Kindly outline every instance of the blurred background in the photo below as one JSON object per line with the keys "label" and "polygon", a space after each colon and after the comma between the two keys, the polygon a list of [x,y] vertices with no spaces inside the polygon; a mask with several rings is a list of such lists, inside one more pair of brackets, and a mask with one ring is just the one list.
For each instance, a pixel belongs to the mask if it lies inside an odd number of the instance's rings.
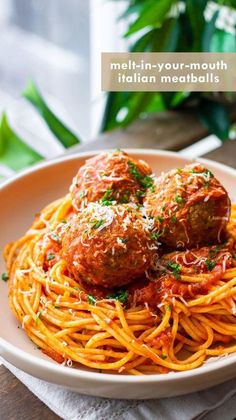
{"label": "blurred background", "polygon": [[[0,110],[3,114],[0,129],[0,174],[4,176],[40,160],[61,154],[67,148],[82,143],[81,149],[96,138],[100,139],[100,147],[126,146],[166,148],[178,150],[193,143],[209,134],[214,134],[205,143],[205,152],[219,146],[222,141],[235,137],[236,102],[234,93],[216,93],[166,92],[160,93],[126,92],[103,94],[100,89],[100,52],[105,51],[173,51],[236,52],[236,0],[187,0],[183,1],[169,0],[0,0]],[[182,130],[189,119],[188,139],[182,144],[177,138],[176,132]],[[22,159],[19,163],[19,154]]]}
{"label": "blurred background", "polygon": [[28,78],[32,77],[37,83],[41,90],[47,94],[59,113],[67,113],[67,118],[85,139],[91,138],[98,130],[99,121],[97,115],[96,107],[100,109],[98,102],[102,100],[102,95],[100,91],[100,51],[125,50],[125,43],[122,39],[122,23],[117,23],[117,17],[122,11],[125,2],[112,2],[101,0],[0,0],[0,50],[2,59],[0,65],[0,107],[5,109],[11,99],[18,99],[20,93],[24,87]]}

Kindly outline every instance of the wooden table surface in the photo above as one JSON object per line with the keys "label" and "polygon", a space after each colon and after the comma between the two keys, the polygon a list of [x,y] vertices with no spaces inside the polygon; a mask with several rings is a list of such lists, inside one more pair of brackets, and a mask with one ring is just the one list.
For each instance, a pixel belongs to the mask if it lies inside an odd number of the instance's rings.
{"label": "wooden table surface", "polygon": [[[195,118],[189,114],[178,114],[170,113],[168,118],[164,115],[146,120],[142,123],[138,122],[124,132],[118,131],[111,134],[109,133],[101,136],[96,140],[88,144],[78,147],[82,151],[108,148],[123,147],[128,147],[132,148],[136,147],[157,149],[180,150],[195,142],[207,134],[205,129],[201,127]],[[13,375],[3,366],[0,366],[0,420],[18,419],[16,420],[41,419],[53,420],[59,418],[46,406],[36,397]],[[236,168],[236,141],[228,141],[219,148],[212,152],[204,156],[226,164]],[[78,151],[76,147],[73,152]]]}

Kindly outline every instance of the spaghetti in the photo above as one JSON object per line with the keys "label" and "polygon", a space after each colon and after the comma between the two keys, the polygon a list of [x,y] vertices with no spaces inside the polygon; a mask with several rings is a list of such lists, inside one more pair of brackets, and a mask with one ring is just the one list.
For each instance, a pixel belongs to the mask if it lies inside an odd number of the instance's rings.
{"label": "spaghetti", "polygon": [[[31,227],[23,237],[5,247],[5,256],[10,279],[9,292],[10,307],[31,340],[45,353],[58,362],[69,366],[78,365],[104,372],[139,375],[172,371],[184,371],[201,366],[209,356],[222,356],[236,351],[235,339],[236,335],[236,267],[234,256],[236,237],[236,204],[232,205],[231,218],[227,228],[229,237],[225,247],[231,259],[231,264],[227,265],[224,253],[218,257],[216,268],[208,265],[208,270],[188,271],[188,263],[193,267],[196,262],[191,265],[186,256],[176,252],[162,258],[162,262],[166,260],[173,279],[180,286],[184,285],[185,289],[166,287],[165,293],[160,294],[158,304],[155,310],[149,303],[135,300],[136,294],[130,289],[131,298],[126,303],[115,296],[107,297],[89,293],[88,288],[74,279],[68,270],[67,263],[57,252],[47,254],[48,267],[45,267],[45,240],[48,234],[64,224],[72,211],[71,194],[46,206],[38,216]],[[208,285],[204,288],[190,289],[194,285]],[[212,254],[217,254],[216,247],[212,247]]]}

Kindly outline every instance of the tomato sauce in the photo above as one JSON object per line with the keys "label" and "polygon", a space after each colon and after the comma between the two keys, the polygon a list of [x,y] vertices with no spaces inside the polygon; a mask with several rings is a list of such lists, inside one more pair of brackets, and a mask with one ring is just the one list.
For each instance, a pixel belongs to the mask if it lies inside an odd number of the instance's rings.
{"label": "tomato sauce", "polygon": [[[186,300],[194,298],[199,295],[203,295],[207,294],[213,285],[217,283],[225,270],[236,265],[232,255],[235,253],[234,246],[229,238],[228,243],[219,245],[207,246],[190,250],[174,252],[162,255],[158,260],[157,271],[150,273],[149,278],[141,277],[137,279],[127,286],[112,288],[103,287],[98,285],[91,285],[79,278],[75,278],[79,287],[86,293],[91,296],[96,300],[115,298],[121,293],[126,293],[125,299],[122,302],[126,308],[134,306],[149,304],[151,311],[157,311],[159,305],[168,298],[177,297],[181,297]],[[48,271],[61,257],[61,242],[55,233],[47,237],[47,245],[45,251],[44,271]],[[196,283],[190,283],[181,281],[181,275],[198,275],[200,274],[208,274],[208,277]],[[66,275],[70,276],[70,272],[65,272]]]}

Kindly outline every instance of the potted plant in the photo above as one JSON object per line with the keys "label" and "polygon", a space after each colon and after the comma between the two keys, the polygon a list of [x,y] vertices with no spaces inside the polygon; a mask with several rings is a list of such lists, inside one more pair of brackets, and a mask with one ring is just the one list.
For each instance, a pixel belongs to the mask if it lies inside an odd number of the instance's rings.
{"label": "potted plant", "polygon": [[[120,18],[127,22],[127,30],[124,35],[129,41],[129,51],[134,52],[236,52],[236,0],[217,0],[213,1],[203,0],[186,0],[182,1],[166,0],[127,0],[126,10]],[[125,127],[141,116],[172,109],[190,108],[207,127],[210,132],[215,134],[223,141],[229,138],[230,122],[230,110],[235,102],[235,95],[229,92],[225,93],[177,92],[110,92],[107,96],[101,131],[107,131],[120,127]]]}

